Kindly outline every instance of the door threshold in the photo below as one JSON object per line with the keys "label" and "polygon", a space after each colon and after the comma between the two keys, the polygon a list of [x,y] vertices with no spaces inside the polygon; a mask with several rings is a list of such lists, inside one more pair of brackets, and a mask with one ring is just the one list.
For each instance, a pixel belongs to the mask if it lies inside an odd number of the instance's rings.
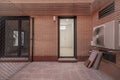
{"label": "door threshold", "polygon": [[75,58],[59,58],[58,61],[61,62],[76,62],[79,61]]}
{"label": "door threshold", "polygon": [[16,58],[11,58],[13,57],[9,58],[5,57],[4,58],[0,58],[0,62],[25,62],[30,60],[27,58],[18,58],[20,57]]}

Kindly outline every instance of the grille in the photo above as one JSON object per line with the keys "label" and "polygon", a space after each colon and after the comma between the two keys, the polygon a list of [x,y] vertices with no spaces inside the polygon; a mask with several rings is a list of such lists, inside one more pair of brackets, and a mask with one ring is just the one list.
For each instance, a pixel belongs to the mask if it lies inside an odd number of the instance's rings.
{"label": "grille", "polygon": [[99,19],[100,19],[114,12],[115,8],[115,3],[114,2],[112,3],[100,11],[99,12]]}

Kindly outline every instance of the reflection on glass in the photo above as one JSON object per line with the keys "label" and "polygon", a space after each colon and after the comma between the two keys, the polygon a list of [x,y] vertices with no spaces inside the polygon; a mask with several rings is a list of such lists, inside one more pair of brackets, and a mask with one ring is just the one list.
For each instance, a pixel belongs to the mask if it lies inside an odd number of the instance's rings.
{"label": "reflection on glass", "polygon": [[[18,46],[18,31],[13,31],[13,46]],[[21,32],[21,46],[24,46],[24,32]]]}
{"label": "reflection on glass", "polygon": [[24,32],[21,32],[21,38],[22,42],[21,40],[21,46],[24,46]]}
{"label": "reflection on glass", "polygon": [[60,30],[65,30],[66,28],[66,26],[60,26]]}
{"label": "reflection on glass", "polygon": [[18,31],[13,31],[13,46],[18,46]]}

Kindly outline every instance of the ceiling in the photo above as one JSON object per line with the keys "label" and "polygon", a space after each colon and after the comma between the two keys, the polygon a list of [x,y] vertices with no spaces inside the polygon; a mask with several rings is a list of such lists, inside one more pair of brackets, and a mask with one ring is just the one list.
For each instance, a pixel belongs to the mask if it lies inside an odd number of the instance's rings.
{"label": "ceiling", "polygon": [[103,6],[109,3],[114,0],[103,0],[105,1],[99,0],[0,0],[0,15],[3,16],[23,16],[21,15],[28,16],[33,16],[48,15],[90,15],[98,9],[99,9]]}

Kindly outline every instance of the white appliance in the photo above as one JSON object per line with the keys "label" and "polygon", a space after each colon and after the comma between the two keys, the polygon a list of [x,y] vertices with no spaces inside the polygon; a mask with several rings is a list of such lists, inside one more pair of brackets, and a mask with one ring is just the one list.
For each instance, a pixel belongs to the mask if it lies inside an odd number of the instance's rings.
{"label": "white appliance", "polygon": [[116,50],[120,49],[120,21],[114,20],[109,22],[108,22],[99,26],[93,28],[93,40],[91,42],[92,47],[93,46],[106,48],[111,49],[118,49]]}

